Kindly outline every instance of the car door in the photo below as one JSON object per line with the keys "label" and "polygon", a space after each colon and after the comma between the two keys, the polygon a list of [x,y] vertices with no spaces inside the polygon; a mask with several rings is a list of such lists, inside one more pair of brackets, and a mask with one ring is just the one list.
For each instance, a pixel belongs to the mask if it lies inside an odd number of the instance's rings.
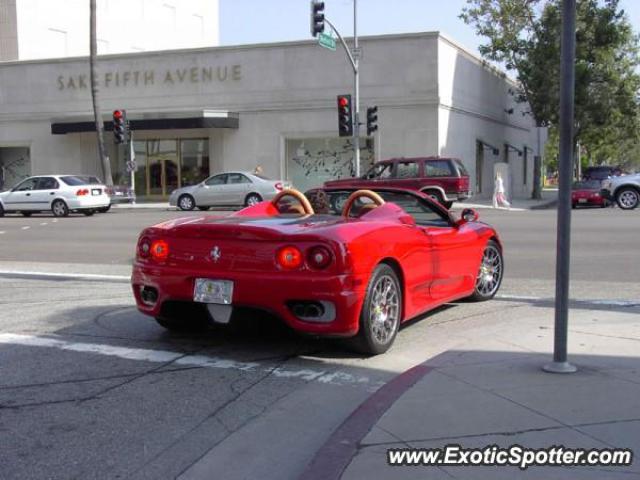
{"label": "car door", "polygon": [[224,194],[225,196],[225,203],[232,205],[243,205],[246,197],[250,190],[252,183],[248,177],[241,173],[229,173],[228,176]]}
{"label": "car door", "polygon": [[226,185],[228,174],[219,174],[208,178],[193,191],[194,197],[198,206],[211,206],[224,204],[224,186]]}
{"label": "car door", "polygon": [[32,208],[34,210],[46,210],[50,209],[52,201],[59,189],[59,183],[54,177],[39,177],[34,191],[31,196]]}
{"label": "car door", "polygon": [[452,193],[457,191],[457,185],[458,177],[455,169],[450,159],[431,159],[424,162],[424,174],[422,183],[423,183],[422,187],[427,186],[438,186],[442,188],[445,193]]}
{"label": "car door", "polygon": [[31,210],[31,198],[35,189],[38,178],[36,177],[31,177],[16,185],[4,199],[5,209],[8,210]]}
{"label": "car door", "polygon": [[441,300],[455,296],[462,292],[473,288],[477,276],[481,249],[477,242],[478,234],[471,224],[457,225],[451,223],[447,224],[423,226],[423,230],[430,243],[432,252],[434,274],[430,292],[433,300]]}
{"label": "car door", "polygon": [[364,188],[373,188],[387,185],[387,182],[392,178],[394,163],[390,161],[386,162],[380,162],[373,166],[367,173],[362,180],[358,181],[358,186]]}
{"label": "car door", "polygon": [[415,160],[401,160],[396,162],[395,169],[393,174],[392,185],[399,188],[404,188],[412,190],[419,190],[419,178],[421,174],[420,169],[421,163]]}

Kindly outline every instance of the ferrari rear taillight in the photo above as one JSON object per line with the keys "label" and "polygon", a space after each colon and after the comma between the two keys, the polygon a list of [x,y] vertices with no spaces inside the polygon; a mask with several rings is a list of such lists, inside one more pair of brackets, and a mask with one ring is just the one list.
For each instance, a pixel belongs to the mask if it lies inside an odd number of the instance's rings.
{"label": "ferrari rear taillight", "polygon": [[78,189],[76,193],[77,196],[84,196],[89,194],[89,190],[87,189]]}
{"label": "ferrari rear taillight", "polygon": [[278,250],[276,256],[276,261],[279,266],[284,269],[290,270],[300,268],[303,263],[303,257],[302,253],[298,247],[292,246],[287,246]]}
{"label": "ferrari rear taillight", "polygon": [[308,251],[307,256],[307,264],[313,269],[325,269],[331,264],[332,260],[332,255],[329,249],[323,246],[315,246]]}
{"label": "ferrari rear taillight", "polygon": [[150,252],[151,256],[154,260],[161,261],[166,260],[169,255],[169,244],[164,240],[156,240],[151,243],[150,248]]}
{"label": "ferrari rear taillight", "polygon": [[275,189],[279,191],[282,191],[283,189],[284,188],[282,183],[280,182],[279,182],[275,184]]}

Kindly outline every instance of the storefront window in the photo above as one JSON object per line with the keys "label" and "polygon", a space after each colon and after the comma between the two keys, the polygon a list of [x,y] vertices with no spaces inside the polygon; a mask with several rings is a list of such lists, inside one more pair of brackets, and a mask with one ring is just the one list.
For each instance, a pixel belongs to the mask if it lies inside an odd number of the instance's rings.
{"label": "storefront window", "polygon": [[[325,181],[335,179],[354,176],[353,151],[352,143],[350,138],[329,138],[289,139],[286,143],[286,171],[287,180],[291,181],[296,188],[302,191],[315,187],[321,186]],[[374,161],[373,140],[362,138],[360,152],[361,156],[360,169],[362,175],[370,168]]]}
{"label": "storefront window", "polygon": [[185,186],[197,184],[209,176],[209,156],[208,139],[184,139],[180,141],[181,161],[181,185]]}

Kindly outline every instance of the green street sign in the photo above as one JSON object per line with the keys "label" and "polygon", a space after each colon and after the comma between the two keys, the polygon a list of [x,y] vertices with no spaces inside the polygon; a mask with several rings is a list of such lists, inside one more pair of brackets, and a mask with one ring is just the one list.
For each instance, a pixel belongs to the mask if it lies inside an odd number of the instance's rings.
{"label": "green street sign", "polygon": [[331,36],[327,34],[323,33],[319,33],[318,38],[318,43],[320,46],[328,49],[334,51],[336,50],[336,40]]}

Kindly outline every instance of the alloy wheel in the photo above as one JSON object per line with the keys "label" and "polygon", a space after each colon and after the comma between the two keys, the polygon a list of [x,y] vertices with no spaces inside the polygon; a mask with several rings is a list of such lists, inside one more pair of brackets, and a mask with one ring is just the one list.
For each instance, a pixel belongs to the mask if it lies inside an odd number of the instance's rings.
{"label": "alloy wheel", "polygon": [[503,272],[503,265],[501,253],[495,245],[489,244],[485,249],[479,271],[476,280],[476,291],[483,297],[490,297],[494,295],[499,287]]}
{"label": "alloy wheel", "polygon": [[399,292],[395,281],[390,275],[382,275],[377,280],[372,289],[372,297],[369,310],[369,315],[372,337],[378,343],[384,345],[388,343],[393,337],[397,329],[400,315]]}
{"label": "alloy wheel", "polygon": [[621,208],[626,209],[632,209],[637,207],[640,200],[638,193],[633,190],[629,189],[621,192],[618,196],[618,201]]}

